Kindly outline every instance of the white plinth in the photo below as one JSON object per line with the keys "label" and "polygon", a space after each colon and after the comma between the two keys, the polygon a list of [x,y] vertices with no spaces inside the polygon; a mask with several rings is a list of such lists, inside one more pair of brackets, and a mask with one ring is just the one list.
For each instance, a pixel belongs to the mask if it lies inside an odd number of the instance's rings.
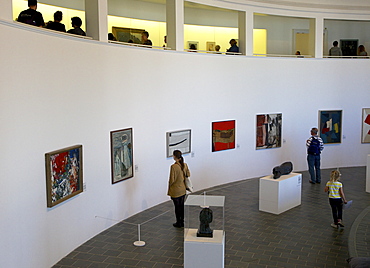
{"label": "white plinth", "polygon": [[200,267],[205,268],[224,268],[225,237],[223,230],[213,230],[213,238],[200,237],[196,237],[197,229],[185,229],[184,246],[184,268],[196,268]]}
{"label": "white plinth", "polygon": [[370,155],[367,156],[367,161],[366,176],[366,192],[370,193]]}
{"label": "white plinth", "polygon": [[260,178],[259,197],[259,210],[275,214],[280,214],[284,212],[301,204],[301,196],[302,174],[298,173],[290,173],[292,174],[282,176],[278,179],[273,179],[272,175]]}

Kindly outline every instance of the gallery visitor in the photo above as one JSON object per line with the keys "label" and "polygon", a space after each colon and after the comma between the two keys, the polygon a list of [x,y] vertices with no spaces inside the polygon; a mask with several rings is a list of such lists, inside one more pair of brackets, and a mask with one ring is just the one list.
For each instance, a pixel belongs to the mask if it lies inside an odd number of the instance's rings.
{"label": "gallery visitor", "polygon": [[184,227],[184,205],[186,193],[185,177],[190,177],[190,173],[189,169],[187,165],[184,161],[181,151],[175,150],[173,153],[173,158],[175,161],[175,163],[171,165],[170,170],[169,182],[167,195],[169,195],[174,203],[176,219],[176,223],[173,224],[173,226],[179,228]]}
{"label": "gallery visitor", "polygon": [[28,0],[28,5],[29,9],[22,11],[19,15],[17,21],[20,22],[36,26],[41,27],[43,27],[45,23],[42,15],[40,12],[36,11],[37,7],[37,0]]}
{"label": "gallery visitor", "polygon": [[239,53],[239,47],[237,45],[237,41],[235,39],[231,39],[229,42],[231,46],[227,51],[228,52],[232,52]]}
{"label": "gallery visitor", "polygon": [[343,203],[347,205],[347,201],[345,197],[342,184],[339,180],[341,176],[339,170],[333,170],[330,175],[330,179],[326,184],[326,186],[324,190],[325,192],[329,192],[329,203],[330,205],[332,210],[332,214],[334,222],[330,225],[334,228],[339,228],[339,226],[344,227],[344,225],[342,221],[342,215]]}
{"label": "gallery visitor", "polygon": [[68,32],[67,33],[79,35],[86,36],[86,33],[80,28],[82,25],[82,20],[78,17],[72,17],[71,20],[72,25],[73,29],[68,30]]}
{"label": "gallery visitor", "polygon": [[360,45],[358,48],[358,50],[357,55],[360,56],[368,56],[368,53],[367,53],[365,48],[364,45]]}
{"label": "gallery visitor", "polygon": [[65,25],[61,23],[63,17],[63,13],[60,11],[56,11],[54,14],[54,21],[47,24],[46,28],[57,31],[66,32]]}
{"label": "gallery visitor", "polygon": [[318,136],[318,129],[316,128],[312,128],[310,132],[311,133],[311,137],[306,141],[307,153],[307,160],[308,164],[309,172],[311,178],[309,182],[312,184],[319,183],[320,185],[321,181],[321,171],[320,169],[321,153],[324,148],[322,139]]}
{"label": "gallery visitor", "polygon": [[152,46],[152,42],[149,38],[148,40],[149,34],[147,31],[143,31],[145,32],[142,32],[142,37],[141,35],[142,41],[142,43],[143,45]]}
{"label": "gallery visitor", "polygon": [[333,43],[333,47],[329,50],[329,56],[342,56],[342,52],[341,48],[338,47],[338,41],[334,41]]}

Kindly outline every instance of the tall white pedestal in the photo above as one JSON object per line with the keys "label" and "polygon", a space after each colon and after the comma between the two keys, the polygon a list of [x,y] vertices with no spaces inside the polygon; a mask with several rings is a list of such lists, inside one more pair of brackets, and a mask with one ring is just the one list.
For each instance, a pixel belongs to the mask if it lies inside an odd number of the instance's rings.
{"label": "tall white pedestal", "polygon": [[200,267],[205,268],[224,268],[225,237],[223,230],[213,230],[213,238],[200,237],[196,237],[197,229],[184,229],[186,234],[184,240],[184,268],[196,268]]}
{"label": "tall white pedestal", "polygon": [[292,174],[282,176],[278,179],[273,179],[272,175],[260,178],[259,197],[259,210],[275,214],[280,214],[284,212],[301,204],[301,194],[302,178],[302,174],[298,173],[290,173]]}
{"label": "tall white pedestal", "polygon": [[370,153],[367,157],[367,161],[366,176],[366,192],[370,193]]}

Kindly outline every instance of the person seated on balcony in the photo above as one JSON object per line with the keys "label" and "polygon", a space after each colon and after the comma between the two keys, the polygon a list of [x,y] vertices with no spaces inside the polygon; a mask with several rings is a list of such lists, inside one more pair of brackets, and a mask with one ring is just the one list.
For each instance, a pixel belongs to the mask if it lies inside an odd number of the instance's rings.
{"label": "person seated on balcony", "polygon": [[54,14],[54,21],[47,24],[46,28],[57,31],[66,32],[65,25],[61,23],[63,16],[63,15],[61,11],[56,11]]}
{"label": "person seated on balcony", "polygon": [[368,53],[366,51],[364,46],[362,45],[361,44],[358,48],[358,50],[357,55],[360,56],[368,56]]}
{"label": "person seated on balcony", "polygon": [[148,40],[149,34],[147,31],[143,31],[145,32],[142,32],[142,37],[141,35],[142,40],[142,44],[145,45],[152,46],[152,42],[149,38]]}
{"label": "person seated on balcony", "polygon": [[43,17],[41,13],[37,11],[36,12],[37,6],[37,0],[28,0],[28,5],[29,9],[22,11],[19,15],[17,21],[19,22],[28,24],[40,27],[42,27],[45,25]]}
{"label": "person seated on balcony", "polygon": [[108,33],[108,40],[111,41],[117,41],[116,37],[112,34],[114,33]]}
{"label": "person seated on balcony", "polygon": [[68,30],[67,33],[79,35],[86,36],[86,33],[80,28],[82,24],[82,20],[78,17],[73,17],[72,19],[71,17],[72,25],[73,29]]}
{"label": "person seated on balcony", "polygon": [[329,56],[342,56],[342,52],[341,48],[338,47],[338,41],[334,41],[333,43],[333,47],[329,50]]}
{"label": "person seated on balcony", "polygon": [[237,41],[235,39],[231,39],[229,42],[231,46],[227,51],[228,52],[234,52],[238,53],[239,51],[239,47],[237,45]]}

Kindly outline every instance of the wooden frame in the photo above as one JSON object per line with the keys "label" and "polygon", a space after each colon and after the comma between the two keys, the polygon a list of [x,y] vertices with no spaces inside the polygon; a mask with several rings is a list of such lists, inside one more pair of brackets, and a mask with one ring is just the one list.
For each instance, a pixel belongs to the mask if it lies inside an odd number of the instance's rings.
{"label": "wooden frame", "polygon": [[166,140],[167,158],[171,157],[173,155],[173,151],[175,150],[179,150],[183,153],[181,154],[186,154],[191,152],[191,129],[188,129],[184,130],[168,132],[166,134]]}
{"label": "wooden frame", "polygon": [[362,111],[362,129],[361,142],[364,143],[370,143],[370,108],[363,108]]}
{"label": "wooden frame", "polygon": [[46,176],[47,203],[47,207],[52,207],[82,192],[83,192],[83,173],[82,150],[82,145],[77,145],[51,152],[45,154]]}
{"label": "wooden frame", "polygon": [[322,139],[325,145],[326,144],[337,144],[341,143],[342,135],[342,110],[320,110],[319,113],[319,135]]}
{"label": "wooden frame", "polygon": [[278,113],[274,114],[264,114],[256,115],[256,150],[262,149],[277,148],[281,147],[282,135],[282,113]]}
{"label": "wooden frame", "polygon": [[235,148],[235,136],[236,126],[235,128],[236,123],[235,120],[228,120],[230,121],[226,121],[212,122],[212,152],[233,149]]}
{"label": "wooden frame", "polygon": [[128,179],[134,176],[133,163],[133,133],[132,128],[126,128],[128,129],[123,129],[110,132],[111,150],[111,164],[112,184]]}

